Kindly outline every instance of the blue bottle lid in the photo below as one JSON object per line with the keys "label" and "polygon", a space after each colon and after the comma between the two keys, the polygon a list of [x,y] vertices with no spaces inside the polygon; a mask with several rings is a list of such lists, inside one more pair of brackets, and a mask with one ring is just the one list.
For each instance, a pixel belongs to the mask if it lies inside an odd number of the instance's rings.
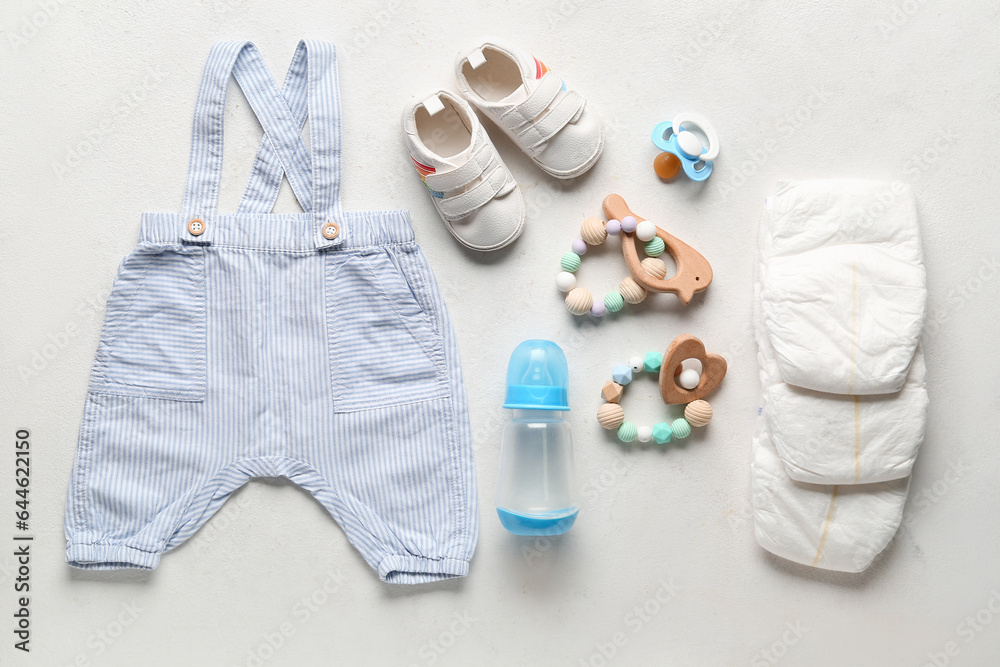
{"label": "blue bottle lid", "polygon": [[513,409],[530,409],[564,411],[570,410],[567,399],[568,366],[565,354],[555,342],[535,339],[522,342],[515,349],[511,355],[508,365],[504,408]]}

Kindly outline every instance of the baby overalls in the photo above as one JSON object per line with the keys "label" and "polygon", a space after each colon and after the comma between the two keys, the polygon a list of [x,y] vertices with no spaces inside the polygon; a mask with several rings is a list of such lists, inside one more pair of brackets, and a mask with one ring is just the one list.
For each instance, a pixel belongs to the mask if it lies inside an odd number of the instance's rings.
{"label": "baby overalls", "polygon": [[[413,234],[406,210],[344,212],[340,203],[340,108],[334,47],[319,41],[300,42],[280,92],[253,43],[228,41],[212,48],[197,97],[189,172],[182,213],[144,213],[138,245],[121,264],[110,295],[85,406],[66,512],[67,562],[82,569],[155,568],[162,553],[181,544],[204,524],[232,493],[251,478],[285,476],[310,492],[341,525],[352,543],[385,582],[419,583],[466,575],[477,537],[477,508],[470,425],[456,341],[440,291]],[[222,167],[224,100],[233,74],[265,131],[249,183],[235,215],[216,213]],[[270,214],[285,174],[304,214]],[[301,136],[308,115],[311,150]]]}

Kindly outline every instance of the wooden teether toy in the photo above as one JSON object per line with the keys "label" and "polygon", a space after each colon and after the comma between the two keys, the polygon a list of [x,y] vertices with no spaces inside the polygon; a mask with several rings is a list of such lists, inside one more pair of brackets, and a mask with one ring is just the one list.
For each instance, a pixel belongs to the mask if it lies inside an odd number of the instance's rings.
{"label": "wooden teether toy", "polygon": [[[721,357],[706,354],[703,346],[697,338],[684,334],[673,341],[664,356],[657,352],[649,352],[643,357],[632,357],[627,364],[616,366],[612,372],[612,379],[604,383],[601,394],[604,401],[597,413],[597,420],[603,428],[616,431],[618,439],[625,443],[654,441],[662,446],[674,439],[680,440],[690,435],[692,427],[704,427],[711,421],[713,413],[711,405],[700,398],[717,387],[725,374],[726,362]],[[658,423],[653,426],[638,426],[626,419],[625,410],[620,404],[624,389],[636,375],[643,372],[650,374],[658,372],[661,395],[667,404],[689,402],[684,411],[684,416]],[[675,373],[686,359],[697,359],[703,368],[700,372],[692,368],[685,369],[681,375],[691,373],[695,375],[691,389],[677,388],[689,393],[683,395],[683,400],[668,400],[664,388],[664,377],[669,378],[670,384],[676,386]]]}
{"label": "wooden teether toy", "polygon": [[[660,395],[666,404],[693,404],[717,388],[727,372],[727,362],[719,355],[707,353],[703,343],[697,338],[688,334],[683,334],[671,342],[663,356],[659,378]],[[685,359],[697,359],[702,366],[697,383],[690,388],[681,387],[675,377],[676,372]],[[700,405],[696,410],[702,418],[705,412]],[[706,417],[711,418],[710,405]]]}
{"label": "wooden teether toy", "polygon": [[[581,226],[580,237],[573,241],[570,252],[564,253],[560,260],[561,271],[556,277],[556,287],[566,294],[565,301],[568,309],[575,315],[590,314],[597,318],[622,309],[626,303],[637,304],[645,299],[649,291],[675,293],[683,304],[688,304],[694,294],[707,288],[712,279],[712,269],[706,259],[691,247],[666,232],[651,222],[633,214],[620,196],[613,193],[604,199],[603,208],[609,220],[594,217],[586,219]],[[589,247],[603,245],[610,236],[622,236],[622,252],[631,275],[621,281],[617,290],[607,293],[603,299],[595,299],[590,291],[577,285],[576,274]],[[678,271],[670,278],[666,278],[667,267],[660,257],[666,250],[672,256]],[[640,261],[635,240],[642,241],[646,257]]]}
{"label": "wooden teether toy", "polygon": [[[644,235],[640,227],[649,222],[634,214],[620,195],[612,194],[606,197],[603,203],[603,209],[606,215],[613,220],[621,220],[624,234],[622,241],[623,254],[629,270],[634,280],[647,290],[658,292],[673,292],[683,304],[687,305],[695,294],[706,289],[712,281],[713,274],[711,265],[699,252],[654,224],[651,224],[653,234],[645,238],[649,231],[648,226]],[[639,259],[632,233],[640,239],[648,243],[654,236],[662,241],[666,251],[670,253],[676,266],[676,273],[670,278],[654,275],[645,269]],[[630,222],[631,232],[626,229],[626,221]]]}

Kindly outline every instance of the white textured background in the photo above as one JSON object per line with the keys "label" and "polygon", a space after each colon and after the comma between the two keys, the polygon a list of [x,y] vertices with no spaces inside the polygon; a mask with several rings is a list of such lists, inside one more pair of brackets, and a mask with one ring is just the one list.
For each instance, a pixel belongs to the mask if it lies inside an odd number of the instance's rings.
{"label": "white textured background", "polygon": [[[0,402],[0,661],[5,665],[773,665],[1000,665],[1000,610],[1000,498],[998,322],[1000,62],[996,3],[895,0],[834,3],[730,2],[619,3],[570,0],[531,3],[367,2],[5,0],[0,11],[0,242],[3,387]],[[254,481],[235,494],[215,518],[152,572],[79,573],[64,565],[62,517],[88,375],[114,270],[137,238],[140,211],[180,209],[197,81],[211,42],[245,37],[257,42],[276,77],[282,77],[299,37],[326,38],[340,45],[346,135],[345,196],[348,209],[406,207],[450,305],[466,371],[479,481],[481,537],[468,579],[411,588],[382,585],[316,501],[284,480]],[[749,447],[759,396],[750,321],[754,231],[762,200],[779,179],[839,176],[906,180],[916,187],[930,288],[926,350],[932,408],[901,532],[868,572],[853,577],[812,570],[771,557],[754,543],[749,503]],[[398,115],[409,95],[452,83],[451,62],[460,45],[492,32],[526,46],[590,100],[608,124],[607,152],[590,174],[567,186],[547,178],[493,131],[496,143],[522,188],[530,214],[525,234],[510,250],[482,257],[462,250],[444,230],[405,155],[398,133]],[[510,349],[525,337],[549,337],[564,346],[571,363],[571,406],[584,504],[577,526],[565,538],[535,541],[505,534],[493,511],[504,371]],[[559,256],[612,190],[705,254],[716,270],[713,286],[685,310],[667,294],[600,326],[569,316],[552,284]],[[693,333],[730,361],[730,375],[712,399],[717,416],[707,431],[668,451],[624,449],[595,425],[599,388],[615,363],[665,345],[683,331]],[[13,433],[20,426],[32,431],[34,557],[32,575],[33,649],[29,656],[13,651]],[[708,183],[659,183],[652,172],[651,127],[680,111],[700,111],[715,123],[724,146]],[[233,210],[249,171],[260,130],[235,86],[227,115],[227,158],[221,210]],[[618,251],[588,254],[580,281],[603,294],[624,274]],[[630,385],[627,406],[641,424],[664,414],[651,381]],[[286,185],[278,210],[295,210]]]}

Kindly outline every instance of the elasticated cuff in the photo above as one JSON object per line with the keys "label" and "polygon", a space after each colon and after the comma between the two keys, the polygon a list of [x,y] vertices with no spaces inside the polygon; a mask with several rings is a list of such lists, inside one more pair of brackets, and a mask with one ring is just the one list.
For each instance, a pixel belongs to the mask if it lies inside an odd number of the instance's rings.
{"label": "elasticated cuff", "polygon": [[469,568],[469,560],[447,559],[434,560],[408,555],[391,555],[384,558],[379,564],[377,568],[380,579],[386,583],[403,584],[416,584],[433,582],[451,578],[467,576]]}
{"label": "elasticated cuff", "polygon": [[124,545],[92,544],[68,544],[66,554],[66,560],[68,564],[76,568],[96,570],[136,569],[153,570],[157,565],[161,555],[157,552],[151,552]]}

